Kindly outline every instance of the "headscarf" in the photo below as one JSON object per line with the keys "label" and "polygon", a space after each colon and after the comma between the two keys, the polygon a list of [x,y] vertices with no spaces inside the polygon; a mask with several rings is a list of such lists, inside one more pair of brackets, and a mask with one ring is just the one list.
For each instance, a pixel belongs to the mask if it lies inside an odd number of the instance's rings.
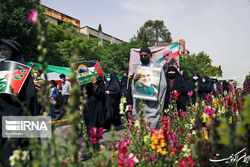
{"label": "headscarf", "polygon": [[175,74],[174,78],[177,76],[179,76],[179,73],[176,67],[172,66],[170,66],[167,71],[166,74],[167,78],[174,79],[172,78],[170,77],[172,76],[169,76],[168,72],[173,71],[175,72]]}
{"label": "headscarf", "polygon": [[18,62],[23,64],[27,64],[26,63],[22,56],[21,56],[23,52],[22,53],[22,49],[19,43],[15,41],[7,39],[0,39],[0,43],[3,43],[7,45],[12,48],[13,52],[10,58],[6,60],[10,60]]}
{"label": "headscarf", "polygon": [[182,76],[185,81],[187,81],[189,78],[187,73],[184,69],[183,71],[183,75]]}
{"label": "headscarf", "polygon": [[106,90],[112,90],[116,89],[117,86],[120,90],[121,88],[121,86],[119,81],[116,75],[112,72],[110,73],[109,74],[111,80],[108,82],[107,83],[105,87],[106,87]]}

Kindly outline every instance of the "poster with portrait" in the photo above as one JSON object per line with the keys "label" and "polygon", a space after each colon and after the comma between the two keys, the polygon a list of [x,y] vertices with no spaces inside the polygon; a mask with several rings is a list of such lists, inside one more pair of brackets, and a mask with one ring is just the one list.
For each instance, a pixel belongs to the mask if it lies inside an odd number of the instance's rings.
{"label": "poster with portrait", "polygon": [[[152,56],[150,60],[153,62],[157,62],[160,63],[164,70],[165,72],[169,66],[175,66],[178,70],[179,68],[179,50],[180,46],[179,42],[175,42],[175,43],[166,44],[166,45],[150,47],[149,49],[151,50]],[[129,74],[132,75],[135,71],[138,66],[141,65],[140,57],[139,53],[140,49],[131,49],[130,52],[129,70]]]}
{"label": "poster with portrait", "polygon": [[31,70],[31,68],[23,64],[16,62],[6,60],[8,61],[4,61],[0,62],[0,93],[4,93],[13,95],[17,95],[20,91],[22,87],[25,82],[27,77]]}
{"label": "poster with portrait", "polygon": [[139,73],[141,74],[141,78],[135,82],[135,84],[133,92],[133,97],[136,98],[145,100],[156,101],[158,100],[159,88],[161,72],[161,68],[157,67],[152,67],[138,66],[136,69],[135,73]]}
{"label": "poster with portrait", "polygon": [[102,78],[103,78],[103,72],[101,66],[99,62],[94,60],[90,60],[92,61],[81,61],[77,63],[77,69],[76,73],[78,82],[80,85],[84,85],[88,83],[92,82],[91,78],[94,77],[98,80]]}

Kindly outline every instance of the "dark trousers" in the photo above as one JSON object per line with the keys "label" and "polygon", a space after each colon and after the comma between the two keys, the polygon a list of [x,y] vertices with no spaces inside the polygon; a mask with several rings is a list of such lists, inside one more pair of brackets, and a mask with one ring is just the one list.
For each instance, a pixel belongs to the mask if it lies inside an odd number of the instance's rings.
{"label": "dark trousers", "polygon": [[62,106],[61,112],[58,118],[58,120],[62,119],[62,118],[64,115],[66,111],[65,112],[64,106],[68,104],[69,95],[62,95],[62,104],[61,108]]}

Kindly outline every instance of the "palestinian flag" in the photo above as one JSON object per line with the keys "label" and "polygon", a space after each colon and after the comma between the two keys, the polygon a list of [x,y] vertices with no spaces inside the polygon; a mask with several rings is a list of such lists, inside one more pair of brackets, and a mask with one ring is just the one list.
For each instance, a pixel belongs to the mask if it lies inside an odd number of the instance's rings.
{"label": "palestinian flag", "polygon": [[92,82],[91,78],[94,77],[98,80],[103,78],[103,72],[101,66],[99,62],[94,60],[91,60],[87,61],[81,61],[77,63],[77,75],[76,77],[80,85],[84,85]]}
{"label": "palestinian flag", "polygon": [[31,68],[23,64],[12,61],[5,61],[0,63],[0,93],[4,93],[16,95],[19,93],[27,77],[31,70]]}
{"label": "palestinian flag", "polygon": [[177,43],[179,42],[175,43],[172,45],[171,45],[170,49],[172,53],[172,57],[174,58],[179,56],[179,43]]}

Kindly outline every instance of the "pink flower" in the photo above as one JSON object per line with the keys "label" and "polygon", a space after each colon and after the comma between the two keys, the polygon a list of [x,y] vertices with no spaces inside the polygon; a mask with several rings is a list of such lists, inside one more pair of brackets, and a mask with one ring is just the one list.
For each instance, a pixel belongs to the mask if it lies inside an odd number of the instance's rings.
{"label": "pink flower", "polygon": [[209,116],[213,121],[214,117],[213,113],[214,111],[212,107],[208,108],[210,107],[208,107],[207,106],[204,112],[204,113],[209,115]]}
{"label": "pink flower", "polygon": [[176,136],[175,134],[173,137],[174,144],[175,143],[179,142],[178,141],[177,137]]}
{"label": "pink flower", "polygon": [[188,96],[192,96],[193,95],[193,91],[191,90],[192,91],[188,92]]}
{"label": "pink flower", "polygon": [[28,16],[27,20],[33,23],[36,23],[37,21],[38,15],[38,11],[33,9],[31,9],[28,15]]}
{"label": "pink flower", "polygon": [[78,152],[78,159],[81,159],[83,155],[82,153]]}
{"label": "pink flower", "polygon": [[181,118],[186,117],[186,113],[184,112],[180,114],[180,116]]}
{"label": "pink flower", "polygon": [[100,145],[100,151],[105,151],[106,147],[102,145]]}
{"label": "pink flower", "polygon": [[131,105],[129,103],[128,107],[128,111],[131,111],[132,109]]}
{"label": "pink flower", "polygon": [[89,131],[90,135],[91,140],[92,138],[92,143],[95,144],[97,144],[100,138],[101,140],[103,133],[103,128],[99,128],[98,131],[96,127],[94,127]]}
{"label": "pink flower", "polygon": [[70,135],[71,137],[72,131],[71,133],[71,128],[70,130],[69,128],[65,130],[65,135],[69,137]]}

